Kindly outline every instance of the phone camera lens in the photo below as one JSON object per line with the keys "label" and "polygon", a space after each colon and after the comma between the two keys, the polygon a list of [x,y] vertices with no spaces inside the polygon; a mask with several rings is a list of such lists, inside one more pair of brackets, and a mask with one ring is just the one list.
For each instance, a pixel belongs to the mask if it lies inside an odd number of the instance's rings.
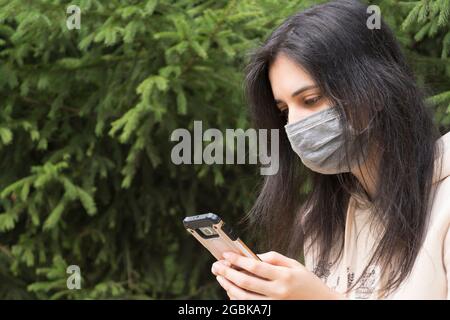
{"label": "phone camera lens", "polygon": [[204,228],[199,228],[202,233],[207,236],[211,236],[215,234],[216,234],[216,232],[210,228],[208,227],[202,227]]}

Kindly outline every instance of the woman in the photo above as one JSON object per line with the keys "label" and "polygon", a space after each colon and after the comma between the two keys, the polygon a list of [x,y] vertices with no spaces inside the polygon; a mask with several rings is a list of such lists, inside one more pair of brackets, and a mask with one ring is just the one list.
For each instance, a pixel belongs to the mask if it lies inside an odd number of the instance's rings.
{"label": "woman", "polygon": [[[212,271],[231,299],[449,299],[450,273],[450,133],[440,136],[411,72],[392,33],[383,21],[380,29],[368,29],[366,7],[357,1],[336,1],[310,8],[287,19],[253,55],[247,71],[246,89],[254,120],[258,128],[280,129],[280,168],[278,174],[267,177],[257,201],[247,217],[267,241],[264,245],[274,251],[260,255],[262,263],[232,254],[224,256],[224,260],[214,263]],[[309,175],[311,190],[304,201],[300,201],[302,194],[300,189],[305,174]],[[305,259],[304,265],[297,260],[303,255]]]}

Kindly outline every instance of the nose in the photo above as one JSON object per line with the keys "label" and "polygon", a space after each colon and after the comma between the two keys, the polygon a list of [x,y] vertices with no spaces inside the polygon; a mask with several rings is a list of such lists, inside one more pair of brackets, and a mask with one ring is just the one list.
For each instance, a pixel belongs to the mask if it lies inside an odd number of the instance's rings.
{"label": "nose", "polygon": [[292,123],[300,120],[314,113],[314,111],[305,109],[297,106],[289,106],[288,118],[288,123]]}
{"label": "nose", "polygon": [[322,110],[330,108],[331,107],[326,106],[319,109],[311,109],[303,107],[295,106],[289,107],[288,120],[288,124],[291,123],[298,121]]}

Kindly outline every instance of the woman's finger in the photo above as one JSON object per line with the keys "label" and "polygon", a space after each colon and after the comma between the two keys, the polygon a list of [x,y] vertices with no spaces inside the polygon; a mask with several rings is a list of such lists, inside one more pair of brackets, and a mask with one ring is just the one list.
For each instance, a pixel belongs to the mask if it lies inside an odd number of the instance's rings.
{"label": "woman's finger", "polygon": [[301,264],[297,261],[293,259],[287,257],[279,253],[274,251],[271,251],[266,253],[260,254],[258,254],[258,257],[263,261],[272,265],[280,266],[285,267],[295,267]]}
{"label": "woman's finger", "polygon": [[280,275],[280,268],[269,263],[258,261],[254,259],[242,256],[231,252],[224,253],[224,258],[234,266],[236,266],[264,279],[273,280],[278,279]]}
{"label": "woman's finger", "polygon": [[227,295],[232,299],[243,300],[264,300],[268,299],[267,297],[254,293],[248,291],[241,288],[240,288],[225,278],[221,276],[216,276],[217,280],[222,287],[227,291]]}
{"label": "woman's finger", "polygon": [[249,275],[245,273],[226,266],[223,264],[215,263],[215,269],[218,274],[221,275],[234,284],[239,287],[247,290],[253,292],[264,295],[270,295],[271,282],[257,277],[253,275]]}

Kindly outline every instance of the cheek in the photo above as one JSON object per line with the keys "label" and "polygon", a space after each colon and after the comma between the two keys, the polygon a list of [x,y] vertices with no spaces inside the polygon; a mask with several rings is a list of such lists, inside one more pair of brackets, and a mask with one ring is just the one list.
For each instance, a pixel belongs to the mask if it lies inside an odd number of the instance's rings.
{"label": "cheek", "polygon": [[315,112],[313,110],[306,108],[302,106],[297,102],[293,103],[294,104],[289,105],[288,122],[288,123],[292,123],[297,121],[310,115]]}
{"label": "cheek", "polygon": [[297,108],[289,108],[288,121],[288,123],[292,123],[297,121],[303,118],[304,117],[303,112],[299,111],[299,109]]}

